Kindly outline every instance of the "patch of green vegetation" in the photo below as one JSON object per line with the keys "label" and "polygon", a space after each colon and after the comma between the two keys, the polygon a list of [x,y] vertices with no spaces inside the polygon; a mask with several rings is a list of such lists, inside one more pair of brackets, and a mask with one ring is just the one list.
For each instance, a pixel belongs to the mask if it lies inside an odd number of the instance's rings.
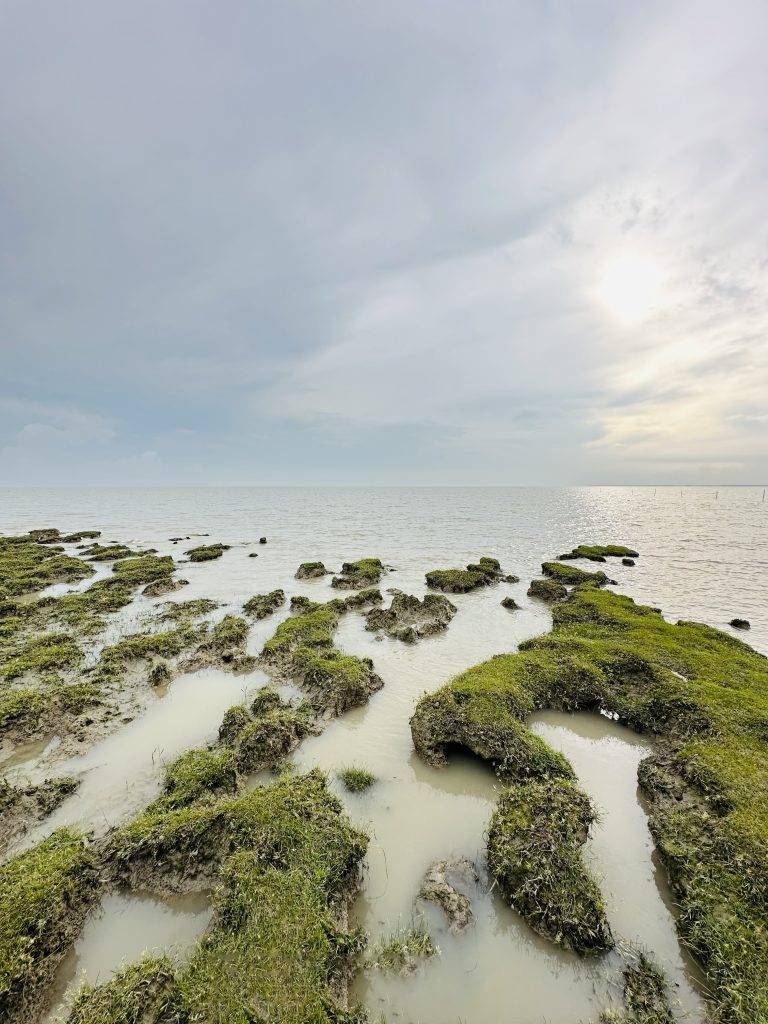
{"label": "patch of green vegetation", "polygon": [[416,922],[405,928],[399,928],[390,936],[381,938],[373,948],[366,962],[367,967],[400,973],[411,973],[416,970],[421,960],[433,957],[440,951],[434,944],[423,922]]}
{"label": "patch of green vegetation", "polygon": [[310,691],[310,702],[317,712],[327,711],[335,715],[340,715],[352,708],[365,704],[373,692],[377,691],[383,684],[379,676],[374,672],[371,659],[344,654],[334,647],[320,653],[306,648],[299,648],[295,653],[293,669],[302,686]]}
{"label": "patch of green vegetation", "polygon": [[614,946],[599,888],[584,864],[582,850],[595,814],[588,797],[567,779],[552,778],[514,786],[503,793],[493,814],[488,837],[488,863],[504,899],[522,914],[536,931],[581,954],[599,953]]}
{"label": "patch of green vegetation", "polygon": [[99,896],[92,857],[79,836],[70,830],[61,829],[30,850],[20,854],[0,866],[0,1018],[9,1021],[32,1013],[45,983],[49,980],[67,944],[77,932],[88,907]]}
{"label": "patch of green vegetation", "polygon": [[364,558],[357,561],[343,563],[340,575],[332,578],[331,585],[336,588],[357,589],[372,586],[379,582],[385,570],[383,563],[377,558]]}
{"label": "patch of green vegetation", "polygon": [[517,577],[509,576],[505,578],[501,572],[500,562],[494,558],[482,556],[477,563],[469,563],[464,570],[455,568],[429,571],[425,576],[428,587],[447,593],[466,593],[478,588],[496,583],[504,578],[509,582],[517,582]]}
{"label": "patch of green vegetation", "polygon": [[564,560],[582,558],[598,562],[604,562],[609,557],[627,557],[634,558],[639,557],[638,552],[631,548],[619,545],[579,545],[570,552],[558,556],[558,560]]}
{"label": "patch of green vegetation", "polygon": [[659,771],[642,775],[651,804],[650,827],[669,872],[680,910],[679,927],[683,937],[705,967],[724,1020],[745,1024],[768,1017],[768,914],[768,747],[765,741],[768,716],[768,660],[736,638],[704,625],[690,622],[667,623],[657,611],[604,589],[580,587],[553,608],[554,632],[522,643],[518,653],[500,656],[468,671],[419,703],[411,723],[415,746],[428,758],[439,762],[448,743],[459,742],[483,757],[489,731],[493,733],[495,758],[518,748],[525,718],[538,708],[610,710],[632,728],[658,736],[687,800],[677,799],[668,786],[655,784]]}
{"label": "patch of green vegetation", "polygon": [[257,594],[250,598],[244,605],[244,611],[248,614],[259,620],[267,617],[275,612],[278,608],[284,604],[285,598],[284,590],[278,589],[265,594]]}
{"label": "patch of green vegetation", "polygon": [[5,661],[0,667],[0,677],[7,679],[16,679],[29,673],[38,674],[53,670],[62,671],[77,666],[82,659],[83,653],[77,643],[68,633],[49,633],[34,636],[16,649],[12,649],[4,654]]}
{"label": "patch of green vegetation", "polygon": [[[342,603],[344,611],[359,609],[370,605],[374,605],[383,603],[383,598],[379,589],[375,588],[368,588],[360,591],[345,598]],[[336,600],[328,603],[336,607]]]}
{"label": "patch of green vegetation", "polygon": [[381,629],[390,636],[412,644],[422,637],[431,635],[446,629],[457,611],[456,607],[444,595],[428,594],[421,600],[413,595],[398,593],[393,597],[389,608],[373,608],[366,614],[366,629],[373,631]]}
{"label": "patch of green vegetation", "polygon": [[568,592],[563,583],[553,579],[533,579],[530,584],[527,592],[528,596],[535,597],[550,603],[552,603],[563,600],[567,597]]}
{"label": "patch of green vegetation", "polygon": [[77,543],[84,540],[95,540],[101,536],[101,530],[80,530],[61,537],[62,543]]}
{"label": "patch of green vegetation", "polygon": [[644,954],[640,954],[637,964],[629,966],[624,970],[624,995],[625,1011],[607,1010],[601,1016],[601,1024],[673,1024],[674,1019],[667,1001],[665,979],[662,971]]}
{"label": "patch of green vegetation", "polygon": [[42,590],[55,583],[74,583],[93,575],[94,568],[80,559],[61,553],[62,548],[46,546],[28,538],[0,537],[0,591],[9,596],[17,596]]}
{"label": "patch of green vegetation", "polygon": [[103,698],[102,691],[98,684],[90,680],[84,680],[70,685],[63,685],[56,688],[56,695],[61,709],[75,716],[81,715],[87,708],[101,703]]}
{"label": "patch of green vegetation", "polygon": [[348,766],[339,771],[338,776],[348,791],[357,793],[366,790],[376,781],[376,777],[372,773],[365,769],[353,766]]}
{"label": "patch of green vegetation", "polygon": [[342,817],[340,802],[328,792],[323,775],[315,771],[303,776],[279,777],[270,787],[258,787],[240,796],[211,802],[205,800],[172,810],[164,809],[158,800],[138,817],[115,833],[112,846],[116,869],[122,876],[130,876],[132,867],[142,866],[156,872],[166,871],[192,875],[203,874],[238,849],[252,849],[263,863],[287,869],[291,866],[311,871],[323,885],[335,889],[342,884],[364,853],[367,840]]}
{"label": "patch of green vegetation", "polygon": [[264,645],[264,653],[265,657],[288,656],[298,648],[326,648],[332,646],[334,633],[338,623],[338,614],[326,606],[320,606],[304,614],[287,619],[279,624],[275,633]]}
{"label": "patch of green vegetation", "polygon": [[117,681],[121,678],[125,666],[134,661],[151,659],[158,657],[166,658],[178,656],[183,651],[199,642],[205,632],[185,621],[176,627],[165,632],[132,634],[122,638],[114,644],[103,649],[96,671],[97,677],[110,677]]}
{"label": "patch of green vegetation", "polygon": [[28,532],[28,537],[40,543],[47,543],[56,542],[61,539],[60,531],[56,528],[45,528],[33,529]]}
{"label": "patch of green vegetation", "polygon": [[35,607],[40,616],[62,622],[84,634],[93,634],[102,628],[104,615],[113,613],[128,605],[133,597],[133,586],[129,583],[115,579],[105,579],[96,581],[84,591],[57,597],[42,598]]}
{"label": "patch of green vegetation", "polygon": [[134,551],[125,545],[121,544],[114,544],[106,546],[96,543],[84,549],[83,554],[90,561],[115,561],[131,557],[141,556],[140,552]]}
{"label": "patch of green vegetation", "polygon": [[181,755],[164,768],[164,791],[156,803],[163,809],[170,810],[185,806],[207,796],[218,796],[224,793],[234,793],[237,786],[237,777],[234,754],[230,748],[224,747],[215,749],[199,748],[193,749]]}
{"label": "patch of green vegetation", "polygon": [[225,654],[245,644],[248,636],[249,627],[247,621],[241,617],[232,615],[227,615],[214,625],[209,637],[205,639],[203,647],[221,654]]}
{"label": "patch of green vegetation", "polygon": [[488,578],[486,573],[467,569],[446,569],[444,570],[433,570],[426,573],[425,577],[428,587],[447,593],[465,593],[487,584]]}
{"label": "patch of green vegetation", "polygon": [[295,574],[295,579],[302,579],[321,578],[329,572],[321,561],[315,561],[313,562],[305,562],[300,564]]}
{"label": "patch of green vegetation", "polygon": [[125,966],[107,983],[97,986],[84,982],[73,1000],[67,1020],[67,1024],[169,1024],[183,1020],[179,990],[173,965],[167,957],[146,955],[140,962]]}
{"label": "patch of green vegetation", "polygon": [[310,730],[311,726],[310,717],[303,708],[295,709],[280,702],[279,706],[265,712],[257,712],[255,718],[247,722],[240,731],[235,742],[235,747],[238,770],[246,774],[269,767],[274,768],[281,759],[287,756]]}
{"label": "patch of green vegetation", "polygon": [[192,600],[175,602],[165,602],[160,619],[178,622],[190,620],[208,615],[219,606],[216,602],[207,598],[200,598]]}
{"label": "patch of green vegetation", "polygon": [[303,595],[295,595],[290,598],[290,611],[305,614],[311,611],[315,611],[323,606],[322,603],[316,602],[309,598]]}
{"label": "patch of green vegetation", "polygon": [[24,688],[7,690],[0,694],[0,735],[11,730],[17,731],[23,735],[32,733],[36,730],[41,719],[48,707],[48,703],[44,694],[38,689]]}
{"label": "patch of green vegetation", "polygon": [[544,562],[541,567],[544,576],[563,584],[571,586],[578,585],[592,585],[601,587],[611,582],[603,571],[592,572],[586,571],[574,566],[562,564],[558,562]]}
{"label": "patch of green vegetation", "polygon": [[195,562],[200,562],[218,559],[223,555],[224,551],[229,550],[230,545],[215,543],[214,544],[198,546],[185,552],[189,557],[190,561]]}
{"label": "patch of green vegetation", "polygon": [[151,554],[147,554],[137,558],[127,558],[116,562],[113,568],[114,575],[123,581],[135,584],[146,584],[169,576],[174,570],[174,563],[171,556],[159,556]]}
{"label": "patch of green vegetation", "polygon": [[142,593],[144,596],[153,597],[163,596],[176,591],[184,586],[188,585],[189,581],[182,579],[175,579],[169,575],[163,576],[149,583],[143,588]]}

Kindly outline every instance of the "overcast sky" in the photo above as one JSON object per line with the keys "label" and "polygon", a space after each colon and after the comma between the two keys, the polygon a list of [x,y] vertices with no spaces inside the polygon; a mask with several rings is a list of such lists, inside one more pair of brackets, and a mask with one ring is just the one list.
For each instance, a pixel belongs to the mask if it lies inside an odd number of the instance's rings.
{"label": "overcast sky", "polygon": [[764,482],[768,474],[768,9],[767,0],[385,0],[0,0],[0,484],[277,484]]}

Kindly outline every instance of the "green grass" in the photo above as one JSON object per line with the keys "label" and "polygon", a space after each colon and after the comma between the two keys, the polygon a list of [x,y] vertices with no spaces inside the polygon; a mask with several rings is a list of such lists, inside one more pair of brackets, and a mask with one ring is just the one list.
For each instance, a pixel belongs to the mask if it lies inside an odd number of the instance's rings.
{"label": "green grass", "polygon": [[118,579],[135,584],[147,584],[170,575],[175,570],[172,556],[159,556],[148,554],[138,558],[127,558],[116,562],[113,568],[113,572]]}
{"label": "green grass", "polygon": [[554,579],[533,579],[530,584],[527,592],[528,596],[535,597],[545,601],[549,603],[553,603],[564,599],[567,595],[567,590],[564,584]]}
{"label": "green grass", "polygon": [[94,574],[94,568],[80,559],[61,553],[61,548],[48,546],[36,542],[28,537],[0,537],[0,593],[9,596],[18,596],[42,590],[54,583],[75,583]]}
{"label": "green grass", "polygon": [[416,970],[420,961],[433,957],[439,952],[422,922],[415,922],[407,927],[399,928],[389,936],[382,937],[371,950],[366,962],[367,967],[399,973],[410,973]]}
{"label": "green grass", "polygon": [[73,532],[60,538],[63,543],[76,543],[85,540],[95,540],[101,536],[101,530],[91,530],[87,529]]}
{"label": "green grass", "polygon": [[200,598],[191,600],[175,602],[171,601],[164,603],[160,619],[178,622],[202,617],[209,614],[219,606],[216,602],[207,598]]}
{"label": "green grass", "polygon": [[621,1011],[607,1010],[600,1016],[601,1024],[674,1024],[674,1019],[667,1001],[664,973],[642,952],[635,963],[627,967],[624,972],[624,996],[625,1010]]}
{"label": "green grass", "polygon": [[488,863],[503,897],[522,914],[535,930],[561,944],[583,954],[599,953],[614,946],[599,888],[584,864],[582,850],[595,814],[588,797],[571,781],[557,777],[514,786],[503,792],[492,817],[488,840]]}
{"label": "green grass", "polygon": [[544,562],[541,566],[544,576],[566,585],[592,585],[602,587],[609,583],[609,579],[603,571],[593,572],[586,571],[577,567],[557,562]]}
{"label": "green grass", "polygon": [[134,551],[125,545],[121,544],[117,544],[104,546],[100,544],[96,543],[84,549],[83,554],[90,561],[114,561],[131,557],[140,556],[140,552]]}
{"label": "green grass", "polygon": [[230,546],[219,543],[198,546],[185,552],[189,557],[190,561],[195,562],[200,562],[218,559],[223,555],[224,551],[228,550]]}
{"label": "green grass", "polygon": [[37,674],[53,670],[62,671],[76,667],[82,659],[83,653],[74,638],[65,633],[49,633],[34,636],[16,649],[12,649],[4,653],[4,659],[0,667],[0,678],[15,679],[30,673]]}
{"label": "green grass", "polygon": [[163,809],[174,809],[188,805],[201,798],[235,792],[237,785],[237,777],[234,754],[227,746],[213,749],[203,748],[193,749],[181,755],[165,767],[163,793],[158,802]]}
{"label": "green grass", "polygon": [[245,603],[244,608],[245,613],[259,620],[267,617],[275,612],[278,608],[284,604],[285,598],[284,590],[279,589],[265,594],[257,594],[252,597]]}
{"label": "green grass", "polygon": [[375,783],[376,777],[370,772],[363,768],[352,766],[347,766],[338,772],[338,777],[348,791],[358,793],[367,789]]}
{"label": "green grass", "polygon": [[433,570],[426,573],[425,577],[427,585],[434,589],[449,593],[465,593],[487,584],[488,576],[485,572],[468,569],[447,569],[443,570]]}
{"label": "green grass", "polygon": [[125,966],[108,983],[96,986],[85,982],[75,995],[66,1024],[159,1024],[162,1020],[168,1024],[175,1024],[182,1019],[179,989],[173,965],[167,957],[147,955],[138,963]]}
{"label": "green grass", "polygon": [[604,562],[609,557],[639,557],[638,552],[631,548],[620,545],[579,545],[570,552],[559,556],[559,559],[567,559],[584,558],[593,561]]}
{"label": "green grass", "polygon": [[668,869],[680,909],[679,926],[683,937],[705,966],[724,1020],[745,1024],[768,1017],[768,912],[768,746],[765,741],[768,718],[768,660],[737,639],[705,625],[687,622],[669,624],[655,610],[603,589],[582,586],[553,608],[554,631],[521,644],[518,654],[501,655],[461,675],[419,703],[411,723],[415,746],[428,758],[439,763],[447,743],[459,742],[484,757],[491,746],[495,760],[516,756],[527,733],[523,720],[538,708],[608,709],[633,729],[657,736],[668,752],[673,773],[694,798],[682,802],[666,795],[662,787],[651,791],[650,827]]}
{"label": "green grass", "polygon": [[384,564],[377,558],[364,558],[357,561],[343,563],[341,573],[330,581],[333,587],[353,589],[358,589],[364,587],[370,587],[379,582],[384,572]]}
{"label": "green grass", "polygon": [[98,886],[94,884],[93,861],[81,838],[71,830],[61,829],[32,849],[16,856],[0,867],[0,1018],[9,1019],[15,1012],[23,1016],[28,1006],[33,1004],[40,987],[50,976],[74,929],[75,933],[89,904],[97,898]]}
{"label": "green grass", "polygon": [[333,645],[333,636],[338,624],[338,613],[324,605],[307,612],[288,619],[279,624],[273,637],[265,643],[263,651],[266,658],[271,658],[289,655],[298,648],[327,648]]}
{"label": "green grass", "polygon": [[232,615],[227,615],[214,625],[209,635],[203,641],[202,647],[220,654],[225,654],[243,646],[247,640],[249,629],[247,621],[241,617]]}
{"label": "green grass", "polygon": [[104,649],[101,656],[100,667],[108,670],[121,668],[132,661],[157,657],[171,657],[179,655],[182,651],[198,642],[204,634],[188,622],[182,622],[178,627],[162,632],[133,634],[126,636]]}
{"label": "green grass", "polygon": [[296,579],[313,578],[319,578],[325,576],[328,572],[322,561],[315,561],[313,562],[305,562],[300,564],[295,574]]}

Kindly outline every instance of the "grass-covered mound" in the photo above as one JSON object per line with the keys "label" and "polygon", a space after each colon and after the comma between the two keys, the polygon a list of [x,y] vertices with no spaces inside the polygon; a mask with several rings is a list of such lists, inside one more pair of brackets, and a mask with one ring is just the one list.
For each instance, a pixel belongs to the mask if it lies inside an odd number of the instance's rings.
{"label": "grass-covered mound", "polygon": [[245,603],[244,608],[245,613],[258,620],[265,618],[272,614],[285,603],[285,595],[283,590],[278,589],[264,594],[257,594],[252,597]]}
{"label": "grass-covered mound", "polygon": [[509,582],[518,582],[517,577],[504,575],[501,570],[499,560],[488,556],[482,556],[478,563],[469,563],[465,569],[442,569],[432,570],[426,573],[425,577],[428,587],[447,593],[466,593],[481,587],[491,585],[502,580]]}
{"label": "grass-covered mound", "polygon": [[420,702],[411,722],[415,746],[427,759],[440,764],[448,744],[459,743],[499,765],[511,777],[562,775],[564,759],[526,729],[523,720],[537,708],[608,709],[633,729],[655,735],[667,755],[662,765],[641,775],[652,803],[649,823],[668,870],[680,907],[679,929],[704,965],[716,994],[722,1019],[745,1024],[768,1018],[768,828],[768,660],[737,639],[699,623],[669,624],[654,610],[603,589],[582,586],[553,607],[554,631],[522,644],[518,653],[499,656],[469,670]]}
{"label": "grass-covered mound", "polygon": [[604,586],[611,582],[603,571],[591,572],[569,565],[565,565],[558,562],[544,562],[541,567],[544,576],[568,586],[589,584],[600,587]]}
{"label": "grass-covered mound", "polygon": [[148,584],[167,577],[173,573],[174,563],[171,556],[159,556],[152,554],[147,554],[140,557],[123,559],[116,562],[113,567],[113,572],[117,578],[126,582],[136,584]]}
{"label": "grass-covered mound", "polygon": [[324,577],[328,572],[323,562],[318,561],[306,562],[300,564],[295,574],[295,579],[312,579]]}
{"label": "grass-covered mound", "polygon": [[363,792],[372,786],[377,778],[368,770],[357,766],[347,766],[339,771],[338,777],[348,791],[355,793]]}
{"label": "grass-covered mound", "polygon": [[598,953],[612,947],[613,941],[599,888],[584,864],[582,850],[595,815],[591,802],[571,781],[555,777],[511,787],[502,794],[491,821],[488,840],[489,865],[504,898],[521,912],[534,929],[549,938],[580,953]]}
{"label": "grass-covered mound", "polygon": [[93,861],[81,838],[69,830],[61,829],[33,848],[0,866],[0,1020],[10,1021],[34,1014],[43,988],[50,979],[65,949],[78,933],[87,910],[98,896]]}
{"label": "grass-covered mound", "polygon": [[337,588],[358,589],[372,586],[379,582],[385,570],[383,563],[377,558],[364,558],[354,562],[345,562],[342,566],[341,573],[332,579],[332,586]]}
{"label": "grass-covered mound", "polygon": [[198,546],[185,552],[189,557],[190,561],[195,562],[203,562],[220,558],[226,550],[229,550],[230,546],[220,543],[214,543],[214,544]]}
{"label": "grass-covered mound", "polygon": [[[166,872],[217,879],[212,922],[186,966],[176,968],[164,957],[149,957],[125,968],[105,986],[83,986],[74,1002],[68,1024],[145,1024],[149,1021],[254,1022],[336,1024],[353,1019],[338,1004],[360,940],[340,930],[368,839],[351,825],[318,772],[298,777],[286,777],[234,799],[205,798],[173,809],[166,805],[170,790],[138,819],[112,837],[118,870],[133,875],[143,866],[144,876],[157,883]],[[202,774],[218,773],[210,760]]]}
{"label": "grass-covered mound", "polygon": [[389,608],[373,608],[366,614],[366,629],[370,631],[382,630],[390,636],[408,643],[415,643],[418,639],[446,630],[457,610],[445,596],[437,594],[427,594],[422,600],[412,595],[401,593],[394,596]]}
{"label": "grass-covered mound", "polygon": [[558,561],[581,558],[597,562],[605,562],[610,557],[622,558],[626,557],[633,558],[639,557],[638,552],[631,548],[621,545],[586,545],[582,544],[565,553],[558,556]]}
{"label": "grass-covered mound", "polygon": [[94,568],[80,559],[63,553],[62,548],[41,543],[33,539],[31,534],[25,537],[0,537],[0,597],[22,595],[42,590],[54,583],[75,583],[94,574]]}
{"label": "grass-covered mound", "polygon": [[340,616],[347,608],[344,600],[323,605],[309,604],[310,610],[285,620],[278,627],[273,637],[265,643],[261,657],[265,664],[285,677],[293,680],[309,692],[310,702],[318,713],[327,712],[337,715],[366,702],[383,685],[379,676],[375,673],[370,659],[344,654],[334,646],[333,638]]}

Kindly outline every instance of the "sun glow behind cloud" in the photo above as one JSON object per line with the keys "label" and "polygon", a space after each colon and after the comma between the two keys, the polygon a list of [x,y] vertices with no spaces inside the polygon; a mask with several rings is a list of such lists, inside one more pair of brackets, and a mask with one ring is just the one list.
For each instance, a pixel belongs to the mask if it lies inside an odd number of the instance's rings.
{"label": "sun glow behind cloud", "polygon": [[615,255],[605,267],[597,289],[597,298],[621,323],[634,324],[642,321],[664,305],[663,276],[657,264],[648,257],[636,253],[626,252]]}

